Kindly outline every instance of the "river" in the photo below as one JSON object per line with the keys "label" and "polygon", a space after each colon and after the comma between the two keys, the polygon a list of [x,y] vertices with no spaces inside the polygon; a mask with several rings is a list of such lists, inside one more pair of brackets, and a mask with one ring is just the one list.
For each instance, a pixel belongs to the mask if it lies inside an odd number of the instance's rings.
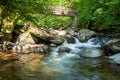
{"label": "river", "polygon": [[[64,43],[59,46],[52,48],[51,47],[51,52],[41,60],[37,59],[33,59],[36,60],[32,62],[22,63],[18,61],[13,61],[3,65],[0,65],[0,80],[119,80],[120,78],[120,70],[119,65],[109,63],[108,59],[107,59],[103,57],[97,58],[93,58],[81,57],[80,55],[86,50],[90,49],[90,52],[94,53],[94,57],[95,55],[96,57],[101,50],[101,41],[97,42],[92,39],[88,40],[88,41],[83,43],[81,42],[76,38],[75,39],[75,43],[67,43],[66,39],[64,42]],[[70,53],[66,52],[59,53],[58,51],[60,47],[67,47],[71,49]],[[103,43],[103,40],[102,41]]]}

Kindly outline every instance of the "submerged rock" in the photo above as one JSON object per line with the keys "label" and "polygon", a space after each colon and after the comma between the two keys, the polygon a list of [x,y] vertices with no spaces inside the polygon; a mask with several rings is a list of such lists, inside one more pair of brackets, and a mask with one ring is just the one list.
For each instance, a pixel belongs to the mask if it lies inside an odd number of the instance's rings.
{"label": "submerged rock", "polygon": [[110,40],[104,44],[102,48],[103,48],[104,52],[109,55],[113,54],[120,53],[120,39],[112,39],[114,40]]}
{"label": "submerged rock", "polygon": [[112,59],[115,63],[120,64],[120,53],[113,55],[108,58]]}
{"label": "submerged rock", "polygon": [[82,57],[87,57],[94,58],[99,57],[103,55],[102,51],[99,49],[95,49],[89,48],[91,49],[87,49],[83,51],[80,55]]}
{"label": "submerged rock", "polygon": [[70,48],[66,47],[60,47],[58,51],[59,53],[66,52],[68,53],[72,50]]}
{"label": "submerged rock", "polygon": [[82,29],[78,32],[77,36],[80,41],[84,41],[88,40],[92,37],[96,35],[97,34],[93,31],[86,29]]}

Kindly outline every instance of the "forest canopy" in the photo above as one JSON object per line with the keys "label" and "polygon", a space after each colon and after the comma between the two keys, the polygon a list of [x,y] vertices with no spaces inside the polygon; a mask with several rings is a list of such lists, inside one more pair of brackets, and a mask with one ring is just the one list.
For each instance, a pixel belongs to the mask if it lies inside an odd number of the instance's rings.
{"label": "forest canopy", "polygon": [[[3,20],[5,20],[6,16],[10,16],[10,20],[16,24],[22,24],[27,21],[31,21],[32,22],[38,26],[48,28],[52,27],[53,28],[67,27],[69,26],[83,28],[87,28],[91,29],[96,28],[110,28],[114,27],[118,29],[116,30],[119,30],[120,24],[120,0],[0,0],[0,22],[1,26],[4,25]],[[74,22],[76,25],[77,26],[73,26]],[[64,12],[67,11],[68,9],[68,12]],[[14,20],[15,18],[15,22]]]}

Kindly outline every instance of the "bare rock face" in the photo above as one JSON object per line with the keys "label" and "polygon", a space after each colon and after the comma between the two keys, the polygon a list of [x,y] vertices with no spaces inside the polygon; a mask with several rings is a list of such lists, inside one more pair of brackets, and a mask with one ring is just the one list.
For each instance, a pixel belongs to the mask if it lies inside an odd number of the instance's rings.
{"label": "bare rock face", "polygon": [[92,37],[96,35],[97,34],[93,31],[86,29],[82,29],[78,32],[77,36],[80,41],[84,41],[88,40]]}
{"label": "bare rock face", "polygon": [[54,34],[50,31],[46,31],[33,26],[31,26],[31,28],[30,26],[28,30],[30,31],[28,32],[35,36],[45,41],[47,41],[51,42],[55,44],[60,44],[64,41],[62,37],[61,38],[58,34]]}
{"label": "bare rock face", "polygon": [[39,40],[37,38],[33,36],[27,31],[27,32],[22,33],[18,38],[16,43],[21,45],[30,44],[34,44]]}
{"label": "bare rock face", "polygon": [[112,39],[114,40],[110,40],[103,45],[103,48],[106,54],[111,54],[109,55],[114,54],[120,53],[120,39]]}

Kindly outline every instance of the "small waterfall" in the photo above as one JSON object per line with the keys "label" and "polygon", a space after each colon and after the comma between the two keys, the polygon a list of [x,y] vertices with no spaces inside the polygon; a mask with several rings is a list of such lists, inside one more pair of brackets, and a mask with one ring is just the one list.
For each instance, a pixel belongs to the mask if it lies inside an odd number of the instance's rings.
{"label": "small waterfall", "polygon": [[[10,78],[10,80],[14,79],[17,80],[19,79],[23,80],[104,80],[102,79],[111,80],[116,80],[116,78],[114,79],[110,77],[111,78],[105,78],[107,77],[103,75],[106,74],[111,76],[111,70],[112,68],[107,67],[103,67],[103,66],[105,63],[102,58],[95,58],[99,56],[99,53],[102,53],[101,50],[100,46],[99,41],[102,41],[101,40],[93,38],[89,40],[88,41],[83,43],[79,41],[75,36],[74,38],[76,42],[77,43],[68,43],[67,40],[64,40],[63,44],[60,45],[56,47],[52,47],[50,54],[46,55],[44,59],[40,60],[38,55],[34,55],[37,56],[34,58],[30,56],[31,57],[27,57],[27,61],[24,61],[29,63],[20,62],[15,63],[13,63],[6,67],[10,68],[8,70],[5,66],[5,69],[3,68],[4,66],[1,66],[0,69],[0,76],[2,75],[4,76],[3,72],[4,74],[5,72],[5,77],[3,78],[1,77],[2,79],[7,80]],[[6,76],[6,75],[10,75],[7,79],[4,79]],[[63,50],[64,51],[59,51],[60,49],[61,47]],[[117,55],[116,56],[112,56],[109,58],[113,58],[117,56]],[[22,57],[22,59],[26,59],[26,57]],[[114,73],[116,69],[118,70],[119,68],[115,68]],[[91,58],[86,58],[88,57],[86,56],[90,57],[91,56]],[[11,78],[10,77],[10,76],[13,77]],[[94,55],[94,58],[92,58],[93,57]],[[13,70],[10,69],[12,68]],[[19,46],[18,48],[20,48]],[[29,60],[30,58],[30,62]],[[107,62],[106,64],[108,64]],[[114,77],[113,75],[112,77]],[[117,79],[119,80],[119,78]],[[65,50],[66,49],[68,50]],[[71,51],[68,51],[69,50]],[[11,72],[8,72],[9,71]],[[14,74],[11,74],[12,73]],[[20,78],[19,77],[20,75]],[[19,78],[16,78],[17,77]],[[22,76],[22,79],[21,78]]]}
{"label": "small waterfall", "polygon": [[[81,53],[86,52],[91,53],[89,52],[95,53],[94,56],[95,56],[99,55],[97,54],[98,52],[97,48],[101,46],[100,45],[94,44],[92,43],[95,43],[91,41],[94,39],[87,40],[89,41],[85,43],[80,42],[75,36],[74,38],[76,43],[68,43],[67,40],[64,40],[63,44],[62,44],[57,47],[53,48],[52,52],[51,50],[51,55],[45,58],[43,62],[44,65],[45,63],[44,69],[43,67],[43,71],[53,72],[64,75],[68,74],[71,75],[73,74],[72,71],[76,71],[77,70],[73,68],[74,66],[75,65],[81,62],[82,61],[80,55]],[[58,52],[60,47],[67,47],[71,49],[72,50],[68,53],[69,52]],[[90,49],[90,51],[88,50],[86,49]],[[77,77],[79,77],[78,75]],[[81,77],[83,77],[82,75]],[[86,50],[88,51],[85,51]]]}
{"label": "small waterfall", "polygon": [[65,38],[64,41],[62,44],[62,46],[64,46],[68,44],[67,40]]}
{"label": "small waterfall", "polygon": [[75,37],[73,37],[76,43],[80,43],[79,39]]}

